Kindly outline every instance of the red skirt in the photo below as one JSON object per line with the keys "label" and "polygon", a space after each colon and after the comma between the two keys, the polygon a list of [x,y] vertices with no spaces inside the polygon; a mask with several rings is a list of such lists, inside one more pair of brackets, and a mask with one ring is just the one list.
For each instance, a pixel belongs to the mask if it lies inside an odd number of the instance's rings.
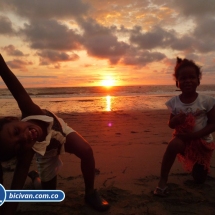
{"label": "red skirt", "polygon": [[[178,154],[178,160],[183,163],[184,168],[188,171],[192,171],[192,169],[195,163],[197,163],[203,165],[208,171],[209,173],[211,159],[213,151],[215,148],[215,143],[213,142],[209,143],[202,139],[196,139],[186,143],[186,146],[185,151],[182,156],[182,154]],[[195,125],[195,118],[192,114],[188,114],[186,118],[185,123],[177,127],[174,133],[174,134],[181,133],[192,132],[192,130]]]}
{"label": "red skirt", "polygon": [[210,164],[213,151],[215,148],[215,144],[214,142],[208,143],[205,141],[201,139],[198,139],[190,141],[190,143],[187,143],[184,154],[178,154],[177,156],[179,161],[182,162],[185,169],[186,170],[191,172],[195,163],[197,163],[203,165],[208,171],[209,173],[210,168]]}

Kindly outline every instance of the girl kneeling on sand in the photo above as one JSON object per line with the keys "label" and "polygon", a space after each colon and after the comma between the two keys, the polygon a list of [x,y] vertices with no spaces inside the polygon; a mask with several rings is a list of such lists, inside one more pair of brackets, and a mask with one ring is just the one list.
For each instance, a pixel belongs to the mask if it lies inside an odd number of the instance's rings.
{"label": "girl kneeling on sand", "polygon": [[209,172],[210,164],[212,153],[215,148],[215,145],[213,141],[213,137],[211,133],[215,131],[215,98],[197,93],[196,90],[200,83],[201,74],[200,67],[198,66],[191,60],[177,58],[174,76],[176,80],[176,86],[181,89],[181,94],[172,98],[165,103],[171,112],[168,124],[170,128],[174,129],[173,137],[169,143],[163,157],[161,168],[160,179],[157,187],[154,191],[154,195],[163,196],[168,195],[167,182],[169,173],[176,157],[178,154],[179,161],[183,162],[185,169],[191,171],[195,182],[202,183],[206,180],[207,173]]}

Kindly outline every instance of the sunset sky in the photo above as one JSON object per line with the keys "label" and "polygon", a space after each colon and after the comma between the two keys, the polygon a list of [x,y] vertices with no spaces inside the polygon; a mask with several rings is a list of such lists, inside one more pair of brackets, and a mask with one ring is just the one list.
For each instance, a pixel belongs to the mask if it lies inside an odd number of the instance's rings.
{"label": "sunset sky", "polygon": [[[97,0],[0,0],[0,52],[11,69],[26,87],[71,86],[83,86],[116,85],[175,84],[172,75],[177,57],[192,59],[202,67],[203,75],[201,84],[215,84],[215,5],[214,0],[113,0],[106,1]],[[1,80],[0,87],[4,86]]]}

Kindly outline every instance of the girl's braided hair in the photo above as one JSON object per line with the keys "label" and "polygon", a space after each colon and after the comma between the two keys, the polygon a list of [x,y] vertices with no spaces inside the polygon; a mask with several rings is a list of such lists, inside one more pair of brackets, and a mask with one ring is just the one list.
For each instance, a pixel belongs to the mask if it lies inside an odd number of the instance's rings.
{"label": "girl's braided hair", "polygon": [[186,59],[187,58],[182,59],[178,57],[177,57],[176,61],[176,65],[174,71],[174,75],[173,73],[174,78],[176,81],[176,85],[178,88],[178,83],[177,79],[178,79],[179,72],[182,68],[189,67],[194,67],[195,70],[199,80],[199,84],[200,84],[200,80],[202,76],[201,67],[197,65],[194,61]]}

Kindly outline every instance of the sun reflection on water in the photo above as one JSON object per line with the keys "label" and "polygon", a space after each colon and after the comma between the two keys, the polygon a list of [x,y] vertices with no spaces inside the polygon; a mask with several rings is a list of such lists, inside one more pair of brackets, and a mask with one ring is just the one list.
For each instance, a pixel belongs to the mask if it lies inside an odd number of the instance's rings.
{"label": "sun reflection on water", "polygon": [[111,111],[111,96],[109,95],[107,96],[106,97],[106,111]]}

